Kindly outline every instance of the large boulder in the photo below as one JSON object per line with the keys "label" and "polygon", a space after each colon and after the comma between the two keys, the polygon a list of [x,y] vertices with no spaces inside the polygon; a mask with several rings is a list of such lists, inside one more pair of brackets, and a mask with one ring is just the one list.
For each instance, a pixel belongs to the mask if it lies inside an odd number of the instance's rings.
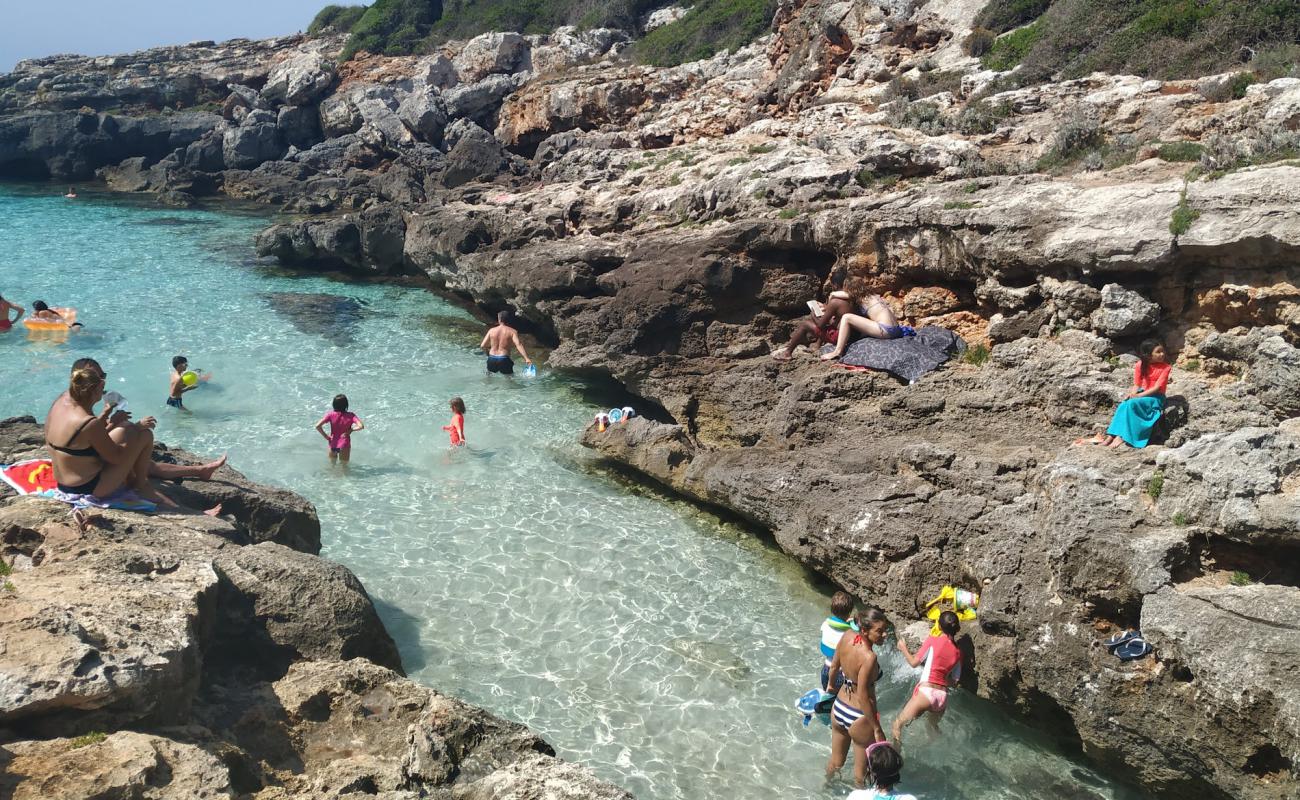
{"label": "large boulder", "polygon": [[489,32],[470,39],[452,61],[461,81],[465,83],[474,83],[491,74],[500,73],[512,73],[524,66],[529,47],[528,41],[517,32]]}
{"label": "large boulder", "polygon": [[1278,334],[1263,339],[1250,360],[1249,383],[1254,387],[1262,402],[1268,407],[1284,417],[1300,416],[1300,349],[1295,348]]}
{"label": "large boulder", "polygon": [[131,538],[111,547],[83,547],[75,531],[66,525],[67,513],[63,505],[36,497],[0,499],[0,527],[13,540],[16,531],[29,531],[13,560],[20,564],[39,564],[39,568],[16,571],[7,578],[14,591],[0,603],[0,726],[41,735],[75,735],[89,729],[146,724],[175,724],[184,720],[198,688],[202,656],[216,607],[218,578],[210,563],[182,558],[149,545],[183,530],[233,535],[232,524],[200,515],[176,524],[112,511],[110,525],[130,526]]}
{"label": "large boulder", "polygon": [[488,127],[495,127],[495,117],[504,99],[519,88],[525,82],[522,75],[495,74],[474,83],[463,83],[452,89],[445,92],[442,97],[449,118],[453,120],[463,118],[470,119]]}
{"label": "large boulder", "polygon": [[213,131],[206,134],[198,140],[189,144],[184,151],[183,162],[186,167],[193,170],[207,172],[216,172],[225,168],[224,155],[224,134],[219,131]]}
{"label": "large boulder", "polygon": [[353,218],[339,217],[274,225],[260,232],[254,239],[258,255],[274,257],[284,264],[319,269],[360,269],[362,264],[360,231]]}
{"label": "large boulder", "polygon": [[249,113],[238,126],[227,129],[223,137],[223,160],[228,169],[251,169],[267,161],[278,159],[286,153],[286,147],[280,134],[275,113],[267,110],[254,110]]}
{"label": "large boulder", "polygon": [[381,206],[362,213],[360,223],[362,234],[362,255],[368,268],[383,274],[401,274],[405,265],[404,252],[405,224],[403,215],[399,209],[391,206]]}
{"label": "large boulder", "polygon": [[292,106],[283,106],[278,113],[276,123],[284,142],[300,150],[309,149],[322,140],[318,110],[312,107]]}
{"label": "large boulder", "polygon": [[[382,795],[397,789],[427,791],[434,787],[450,787],[448,795],[473,800],[496,798],[569,798],[587,800],[632,800],[629,793],[596,779],[587,769],[557,760],[551,747],[527,728],[501,719],[402,678],[388,670],[359,659],[347,662],[295,664],[274,686],[275,697],[295,729],[295,741],[302,755],[302,768],[285,787],[294,795],[318,796],[336,786],[366,786]],[[347,752],[339,753],[337,742],[348,742]]]}
{"label": "large boulder", "polygon": [[238,548],[217,556],[213,566],[222,579],[220,633],[230,641],[239,641],[246,651],[237,656],[242,660],[254,659],[273,679],[283,675],[291,663],[303,660],[345,660],[362,657],[400,673],[402,666],[395,644],[380,621],[368,594],[354,575],[343,566],[272,543]]}
{"label": "large boulder", "polygon": [[232,800],[239,795],[232,789],[230,769],[218,755],[202,747],[155,735],[119,730],[103,738],[61,739],[8,743],[3,747],[8,753],[0,763],[0,795],[10,800],[35,800],[93,798],[100,800],[135,798],[143,800]]}
{"label": "large boulder", "polygon": [[402,101],[396,112],[398,117],[417,138],[429,144],[438,145],[442,144],[443,132],[448,120],[447,110],[442,101],[439,90],[431,86],[421,89],[416,89]]}
{"label": "large boulder", "polygon": [[415,67],[414,76],[416,83],[441,90],[452,88],[460,82],[459,76],[452,61],[445,54],[436,54],[420,60]]}
{"label": "large boulder", "polygon": [[[1141,614],[1141,630],[1166,669],[1193,683],[1196,694],[1216,708],[1231,709],[1236,713],[1205,715],[1183,732],[1193,741],[1215,729],[1231,731],[1232,736],[1217,738],[1220,755],[1237,773],[1260,774],[1286,769],[1289,752],[1279,750],[1278,739],[1300,739],[1300,683],[1294,679],[1300,668],[1300,640],[1295,636],[1294,623],[1300,613],[1300,591],[1291,585],[1243,585],[1167,587],[1145,599]],[[1238,778],[1225,774],[1224,781]],[[1276,797],[1295,796],[1279,792]]]}
{"label": "large boulder", "polygon": [[342,93],[338,93],[325,98],[320,104],[318,110],[321,129],[326,138],[333,138],[356,132],[363,122],[359,112],[349,96]]}
{"label": "large boulder", "polygon": [[443,184],[450,189],[475,180],[490,180],[507,168],[509,161],[508,154],[492,134],[477,125],[461,126],[459,137],[447,155],[447,166],[442,177]]}
{"label": "large boulder", "polygon": [[272,102],[299,106],[309,104],[321,96],[332,86],[335,76],[335,67],[331,60],[319,52],[299,52],[283,60],[271,70],[261,95]]}
{"label": "large boulder", "polygon": [[1101,306],[1091,315],[1091,324],[1098,333],[1109,338],[1120,338],[1134,336],[1145,333],[1153,329],[1160,320],[1160,307],[1140,294],[1115,283],[1104,285],[1101,291]]}

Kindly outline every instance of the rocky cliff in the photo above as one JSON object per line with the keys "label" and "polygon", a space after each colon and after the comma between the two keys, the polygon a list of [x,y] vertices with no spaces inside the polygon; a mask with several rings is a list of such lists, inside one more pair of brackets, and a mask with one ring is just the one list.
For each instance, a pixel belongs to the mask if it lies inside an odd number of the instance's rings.
{"label": "rocky cliff", "polygon": [[[630,797],[575,765],[563,763],[537,734],[405,679],[397,651],[364,589],[349,570],[319,557],[319,524],[311,504],[288,492],[252,483],[226,466],[210,480],[163,487],[177,501],[199,509],[221,501],[226,514],[217,519],[194,512],[150,515],[107,510],[81,533],[62,504],[37,498],[0,497],[0,798],[145,798],[154,800],[382,797],[392,800],[434,796],[469,798]],[[0,422],[0,463],[43,454],[41,430],[30,417]],[[187,464],[189,455],[160,447],[154,457]]]}
{"label": "rocky cliff", "polygon": [[[1300,609],[1297,414],[1300,410],[1300,214],[1297,210],[1300,78],[1252,84],[1236,73],[1169,82],[1103,74],[1022,88],[965,54],[979,0],[854,3],[790,0],[780,4],[770,35],[745,50],[678,67],[655,69],[621,59],[622,33],[563,29],[549,35],[487,34],[430,55],[330,61],[332,39],[269,42],[250,79],[231,83],[211,127],[192,137],[188,111],[138,118],[179,138],[128,153],[100,143],[130,103],[59,112],[48,62],[26,62],[0,83],[0,172],[66,176],[98,169],[109,185],[187,203],[207,193],[272,202],[297,215],[258,236],[259,251],[301,267],[420,274],[492,311],[511,305],[554,350],[551,365],[615,379],[640,398],[641,420],[583,440],[608,458],[697,500],[742,515],[809,567],[903,617],[947,582],[979,590],[984,597],[969,686],[1162,796],[1283,798],[1300,791],[1300,723],[1291,673],[1300,657],[1292,632]],[[912,323],[949,326],[973,346],[967,357],[907,387],[884,374],[847,373],[803,356],[784,366],[768,358],[833,271],[865,279]],[[1128,382],[1136,343],[1155,335],[1178,354],[1169,412],[1153,448],[1126,452],[1067,448],[1070,439],[1103,425]],[[1155,657],[1125,666],[1097,645],[1112,630],[1139,625],[1156,648]],[[45,148],[44,128],[67,133],[70,151]],[[157,65],[160,79],[189,75],[179,59]],[[98,67],[64,60],[57,69],[79,76]]]}

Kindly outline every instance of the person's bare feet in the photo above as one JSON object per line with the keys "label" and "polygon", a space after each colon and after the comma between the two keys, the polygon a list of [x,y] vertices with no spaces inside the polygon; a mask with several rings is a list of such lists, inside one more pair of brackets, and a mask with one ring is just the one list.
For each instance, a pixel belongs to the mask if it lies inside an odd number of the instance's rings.
{"label": "person's bare feet", "polygon": [[202,512],[203,514],[208,516],[215,517],[220,515],[222,510],[222,506],[220,503],[215,506]]}
{"label": "person's bare feet", "polygon": [[785,362],[790,361],[792,357],[791,353],[785,350],[779,350],[771,353],[771,357],[778,362]]}
{"label": "person's bare feet", "polygon": [[1123,441],[1119,436],[1113,436],[1106,446],[1113,449],[1118,448]]}
{"label": "person's bare feet", "polygon": [[831,352],[820,356],[820,360],[825,361],[838,360],[842,355],[842,353]]}
{"label": "person's bare feet", "polygon": [[1075,446],[1090,445],[1100,445],[1104,443],[1102,434],[1098,433],[1090,437],[1081,437],[1074,440],[1072,444]]}
{"label": "person's bare feet", "polygon": [[225,454],[215,461],[202,465],[198,478],[202,480],[211,480],[215,471],[226,464],[228,458],[228,454]]}

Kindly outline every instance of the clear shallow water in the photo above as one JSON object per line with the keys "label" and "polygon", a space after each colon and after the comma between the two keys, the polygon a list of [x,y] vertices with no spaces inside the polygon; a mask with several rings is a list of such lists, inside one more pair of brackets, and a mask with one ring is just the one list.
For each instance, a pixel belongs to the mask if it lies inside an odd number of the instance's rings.
{"label": "clear shallow water", "polygon": [[[250,239],[263,222],[253,217],[154,208],[86,194],[76,203],[30,188],[0,187],[0,293],[29,308],[32,299],[77,307],[88,330],[63,343],[28,341],[21,328],[0,336],[0,415],[44,414],[78,355],[97,356],[136,414],[156,415],[160,440],[203,453],[229,452],[234,466],[254,478],[287,486],[309,497],[320,509],[326,555],[350,566],[366,585],[399,645],[412,677],[536,728],[567,758],[582,761],[645,800],[724,798],[843,798],[848,779],[822,786],[830,733],[821,724],[801,728],[790,704],[815,681],[817,633],[828,595],[791,561],[745,531],[592,469],[575,437],[594,412],[580,383],[547,373],[534,380],[487,379],[475,348],[483,330],[466,312],[422,291],[284,275],[254,263]],[[923,722],[912,729],[903,789],[926,799],[1128,798],[1133,796],[1040,744],[1043,739],[969,696],[954,696],[941,742],[927,743]],[[325,444],[311,428],[342,390],[368,429],[355,435],[350,475],[327,465]],[[188,416],[163,407],[171,356],[180,353],[217,376],[212,384],[187,396]],[[887,724],[910,693],[912,675],[891,649],[880,700]],[[443,430],[452,395],[465,397],[469,448],[450,453]]]}

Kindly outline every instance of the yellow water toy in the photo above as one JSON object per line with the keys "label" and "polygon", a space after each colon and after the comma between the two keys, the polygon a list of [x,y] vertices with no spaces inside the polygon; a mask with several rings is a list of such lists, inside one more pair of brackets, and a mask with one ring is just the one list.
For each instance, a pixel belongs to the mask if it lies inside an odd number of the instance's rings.
{"label": "yellow water toy", "polygon": [[199,377],[197,373],[193,371],[185,371],[181,376],[183,384],[188,387],[195,386],[199,381]]}
{"label": "yellow water toy", "polygon": [[58,331],[67,332],[77,321],[77,310],[73,308],[60,307],[48,309],[59,315],[60,319],[50,319],[34,316],[28,316],[23,319],[24,326],[31,331]]}
{"label": "yellow water toy", "polygon": [[942,612],[950,610],[956,613],[960,621],[968,621],[976,619],[980,595],[976,593],[949,585],[942,587],[941,593],[926,604],[926,618],[934,622],[931,631],[931,636],[942,635],[938,625],[938,618]]}

